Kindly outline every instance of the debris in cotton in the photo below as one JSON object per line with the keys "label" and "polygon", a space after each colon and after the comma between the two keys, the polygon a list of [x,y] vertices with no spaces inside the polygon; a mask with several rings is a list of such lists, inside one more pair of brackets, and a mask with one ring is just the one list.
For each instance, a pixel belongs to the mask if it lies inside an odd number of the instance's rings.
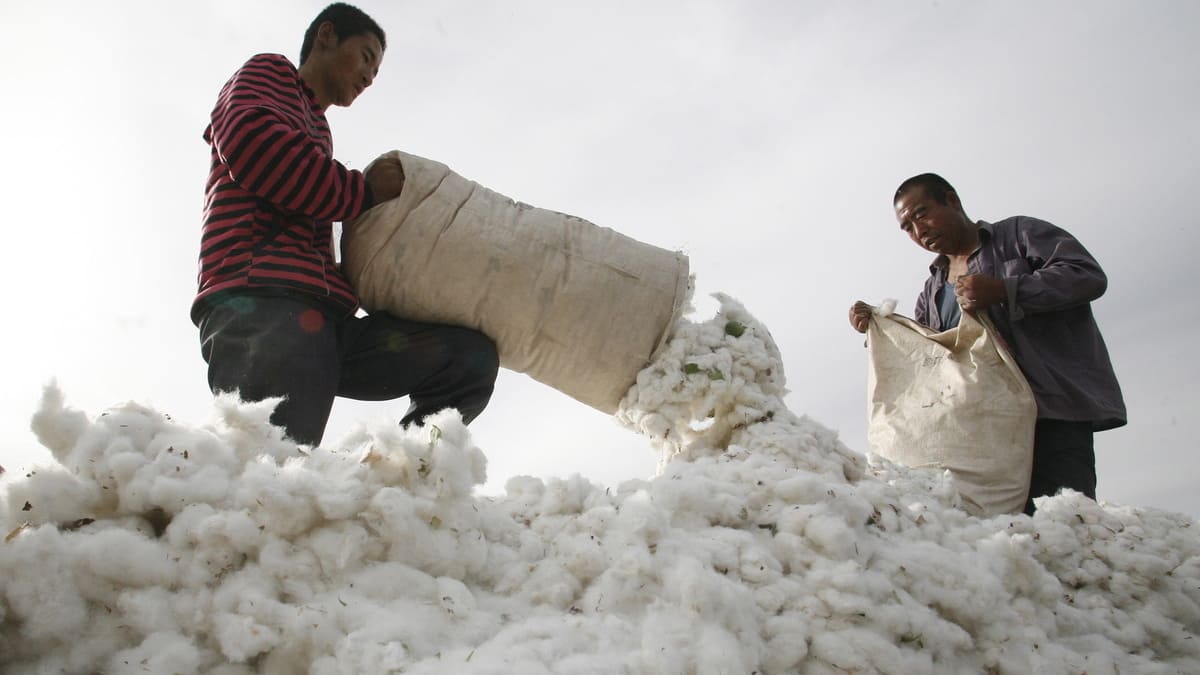
{"label": "debris in cotton", "polygon": [[0,671],[15,673],[566,673],[1169,673],[1200,671],[1200,539],[1195,521],[1173,513],[1093,502],[1075,493],[1039,500],[1038,515],[976,518],[959,509],[951,479],[867,459],[844,446],[832,431],[787,409],[781,358],[767,329],[735,301],[720,296],[721,309],[707,322],[680,321],[666,347],[628,393],[618,417],[663,454],[660,476],[607,488],[578,476],[562,479],[511,478],[503,496],[477,496],[487,461],[454,411],[445,411],[417,430],[382,422],[364,425],[333,448],[296,446],[267,423],[273,404],[217,398],[215,423],[198,429],[131,402],[93,418],[66,406],[62,393],[48,387],[32,426],[58,463],[3,480],[0,527]]}

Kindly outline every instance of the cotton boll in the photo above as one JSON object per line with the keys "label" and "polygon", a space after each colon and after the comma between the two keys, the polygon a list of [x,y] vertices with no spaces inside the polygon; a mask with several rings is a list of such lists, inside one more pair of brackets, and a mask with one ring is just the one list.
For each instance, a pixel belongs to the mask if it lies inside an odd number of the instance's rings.
{"label": "cotton boll", "polygon": [[432,435],[431,469],[427,478],[429,484],[436,486],[438,496],[445,498],[469,496],[475,485],[482,485],[486,480],[486,459],[480,450],[472,444],[469,433],[457,410],[446,409],[426,419],[426,426]]}
{"label": "cotton boll", "polygon": [[[280,613],[275,627],[281,632],[280,642],[268,653],[256,660],[257,672],[277,673],[308,672],[309,666],[317,655],[332,654],[337,643],[345,634],[350,622],[344,620],[343,614],[350,607],[342,607],[336,596],[328,594],[304,600],[303,604],[286,607],[286,611]],[[357,602],[356,596],[349,595],[344,602]]]}
{"label": "cotton boll", "polygon": [[577,523],[580,531],[602,537],[617,521],[618,510],[609,500],[608,495],[602,495],[597,491],[594,495],[597,499],[589,499],[586,509],[579,517]]}
{"label": "cotton boll", "polygon": [[232,495],[236,506],[247,510],[258,524],[266,532],[286,537],[296,536],[313,528],[322,518],[313,498],[312,482],[318,480],[301,463],[286,463],[282,466],[276,465],[274,461],[264,457],[247,465]]}
{"label": "cotton boll", "polygon": [[824,502],[828,495],[829,488],[826,481],[821,480],[819,476],[806,473],[791,476],[774,484],[773,491],[782,499],[793,504],[814,504]]}
{"label": "cotton boll", "polygon": [[382,486],[412,486],[417,479],[417,471],[427,470],[424,454],[427,450],[410,455],[406,448],[421,445],[393,421],[389,420],[385,423],[377,421],[371,424],[361,426],[342,440],[338,445],[348,454],[356,458],[358,464],[369,469],[365,475],[365,487],[369,490]]}
{"label": "cotton boll", "polygon": [[361,568],[367,559],[379,559],[384,549],[383,544],[376,539],[372,539],[366,529],[356,523],[341,522],[316,529],[307,536],[307,545],[314,555],[324,576],[333,577],[351,570]]}
{"label": "cotton boll", "polygon": [[364,509],[369,498],[369,492],[359,472],[360,467],[340,457],[336,458],[329,457],[327,461],[317,461],[317,454],[327,457],[324,450],[316,449],[308,462],[313,471],[324,479],[316,486],[314,501],[321,515],[327,520],[333,521],[351,519]]}
{"label": "cotton boll", "polygon": [[823,514],[819,514],[807,520],[803,529],[803,536],[809,540],[816,550],[835,559],[844,559],[857,556],[861,553],[856,549],[857,539],[853,533],[840,518]]}
{"label": "cotton boll", "polygon": [[189,640],[182,636],[171,632],[156,632],[149,635],[137,647],[118,651],[108,661],[106,672],[115,675],[154,673],[167,673],[183,675],[200,672],[205,660],[202,651]]}
{"label": "cotton boll", "polygon": [[95,421],[95,426],[108,431],[112,434],[127,439],[135,448],[147,448],[153,437],[169,427],[168,419],[165,415],[149,407],[133,401],[129,401],[109,408],[100,414]]}
{"label": "cotton boll", "polygon": [[476,610],[476,601],[469,589],[459,580],[446,577],[440,577],[436,579],[437,587],[437,594],[439,603],[449,616],[456,618],[464,618]]}
{"label": "cotton boll", "polygon": [[792,576],[781,576],[769,582],[753,587],[754,601],[766,616],[778,616],[784,614],[792,601],[803,593],[808,592],[803,583],[798,582]]}
{"label": "cotton boll", "polygon": [[621,548],[612,556],[608,568],[589,584],[578,604],[593,612],[616,613],[623,615],[637,615],[654,597],[659,596],[657,571],[661,561],[644,548]]}
{"label": "cotton boll", "polygon": [[[195,431],[137,404],[119,406],[93,424],[78,416],[69,474],[53,466],[44,480],[17,481],[33,509],[58,494],[55,504],[94,504],[93,522],[79,529],[27,526],[0,545],[0,648],[17,672],[88,672],[126,654],[183,672],[444,673],[842,673],[835,665],[867,672],[1200,672],[1200,536],[1192,518],[1100,503],[1069,493],[1041,500],[1038,515],[979,519],[965,512],[947,476],[862,458],[839,441],[836,433],[787,409],[781,360],[769,332],[739,305],[723,301],[718,317],[699,323],[681,320],[654,363],[640,373],[620,412],[633,426],[655,419],[674,457],[653,480],[631,480],[609,490],[582,477],[509,479],[504,496],[476,497],[487,464],[455,412],[431,418],[431,425],[403,429],[388,419],[364,425],[334,450],[298,446],[269,425],[270,405],[217,400],[218,424]],[[8,492],[4,518],[23,520],[21,507]]]}
{"label": "cotton boll", "polygon": [[[5,534],[20,522],[36,525],[47,523],[71,524],[83,519],[100,515],[102,498],[101,491],[94,482],[82,480],[68,473],[61,467],[49,466],[34,468],[27,480],[8,483],[4,487],[3,496],[6,508],[4,512],[12,515],[0,518],[0,524],[7,525],[3,530]],[[13,516],[20,516],[16,521]]]}
{"label": "cotton boll", "polygon": [[366,567],[345,577],[344,587],[374,599],[379,602],[387,602],[398,598],[413,597],[434,599],[437,593],[436,578],[422,571],[397,562],[380,562]]}
{"label": "cotton boll", "polygon": [[320,564],[311,550],[273,536],[270,536],[259,552],[257,563],[262,572],[273,576],[282,594],[301,602],[323,590],[322,575]]}
{"label": "cotton boll", "polygon": [[[689,470],[703,464],[680,462],[681,474],[673,474],[674,468],[668,467],[666,474],[686,476],[685,480],[657,482],[651,489],[655,503],[662,504],[665,511],[680,514],[681,519],[695,520],[697,526],[716,524],[736,527],[746,523],[749,517],[744,488],[724,481],[712,479],[702,474]],[[629,521],[625,511],[639,508],[633,500],[626,500],[622,514],[622,520]]]}
{"label": "cotton boll", "polygon": [[186,475],[190,467],[218,467],[230,474],[236,474],[245,462],[224,439],[209,432],[185,427],[179,424],[172,424],[149,443],[148,450],[158,461],[168,461],[174,466],[181,467],[179,473]]}
{"label": "cotton boll", "polygon": [[613,534],[611,539],[613,543],[627,542],[631,544],[655,546],[670,526],[666,516],[645,492],[639,492],[623,500],[616,522],[612,528]]}
{"label": "cotton boll", "polygon": [[404,633],[382,622],[386,618],[381,616],[380,621],[350,633],[339,641],[331,661],[314,662],[313,672],[321,673],[352,675],[363,673],[405,672],[411,663],[410,646],[404,639]]}
{"label": "cotton boll", "polygon": [[225,501],[231,488],[230,476],[221,467],[209,465],[197,468],[189,472],[190,475],[176,477],[169,474],[154,477],[147,491],[145,504],[155,508],[160,508],[169,513],[175,513],[190,504],[201,502],[218,503]]}
{"label": "cotton boll", "polygon": [[115,609],[119,610],[130,627],[138,633],[147,636],[157,632],[170,633],[179,633],[179,627],[176,621],[172,604],[172,594],[164,587],[150,587],[128,590],[120,593],[116,598]]}
{"label": "cotton boll", "polygon": [[561,610],[567,610],[581,594],[582,586],[579,579],[566,570],[561,563],[553,559],[546,559],[534,564],[531,573],[519,591],[519,596],[527,603],[534,605],[543,605]]}
{"label": "cotton boll", "polygon": [[958,625],[945,619],[933,609],[918,603],[909,595],[896,590],[892,598],[882,599],[877,597],[876,604],[866,615],[870,627],[885,635],[890,635],[898,646],[917,649],[932,656],[936,662],[949,663],[960,661],[976,647],[975,637]]}
{"label": "cotton boll", "polygon": [[731,634],[739,642],[743,643],[742,651],[753,651],[759,635],[756,625],[759,618],[757,606],[749,589],[744,585],[714,571],[702,568],[695,560],[680,559],[675,561],[662,573],[663,584],[661,597],[684,611],[711,622]]}
{"label": "cotton boll", "polygon": [[635,672],[646,673],[695,673],[707,675],[716,675],[720,673],[748,673],[756,670],[760,657],[761,645],[740,640],[738,636],[721,627],[686,613],[666,607],[659,607],[647,616],[647,624],[655,627],[655,631],[648,631],[643,635],[640,662]]}
{"label": "cotton boll", "polygon": [[244,511],[217,511],[208,504],[201,503],[191,505],[175,516],[165,533],[165,537],[179,560],[178,565],[179,583],[186,587],[205,587],[214,575],[219,576],[242,565],[250,554],[255,553],[262,542],[263,535],[257,523]]}
{"label": "cotton boll", "polygon": [[214,397],[214,431],[226,441],[239,459],[244,462],[264,453],[275,459],[281,460],[296,453],[296,444],[287,442],[282,428],[271,425],[270,418],[282,398],[268,398],[254,402],[244,402],[234,393],[220,393]]}
{"label": "cotton boll", "polygon": [[881,301],[880,304],[872,311],[876,316],[887,317],[893,314],[897,305],[897,300],[895,299],[888,298]]}
{"label": "cotton boll", "polygon": [[545,485],[543,481],[536,477],[520,475],[516,475],[509,478],[505,484],[506,502],[510,507],[514,507],[523,512],[530,511],[536,504],[540,502],[545,491]]}
{"label": "cotton boll", "polygon": [[3,593],[7,620],[19,626],[21,651],[46,651],[65,637],[85,633],[90,610],[77,584],[72,568],[71,542],[52,526],[43,526],[25,530],[15,537],[0,545],[0,589]]}
{"label": "cotton boll", "polygon": [[840,630],[824,632],[813,636],[811,647],[812,656],[823,661],[835,670],[846,672],[874,672],[899,675],[932,671],[932,662],[927,654],[902,650],[878,633],[863,628],[848,628]]}
{"label": "cotton boll", "polygon": [[154,507],[149,498],[149,485],[143,480],[135,480],[140,470],[149,461],[141,451],[134,447],[130,439],[123,437],[116,437],[103,452],[106,465],[117,492],[120,512],[125,514],[140,513]]}
{"label": "cotton boll", "polygon": [[465,510],[435,503],[427,499],[414,499],[405,503],[404,508],[391,511],[384,522],[376,527],[389,543],[389,558],[402,561],[439,576],[464,576],[468,570],[477,571],[487,562],[486,543]]}
{"label": "cotton boll", "polygon": [[280,642],[279,632],[272,627],[261,624],[252,617],[228,612],[217,612],[213,618],[214,636],[224,657],[236,663],[243,663],[252,658],[269,650]]}
{"label": "cotton boll", "polygon": [[[228,573],[215,580],[219,585],[212,594],[209,608],[205,608],[211,621],[211,630],[215,630],[222,653],[236,662],[241,662],[278,644],[280,640],[278,627],[285,623],[280,617],[292,611],[278,601],[279,587],[274,576],[253,563]],[[244,629],[245,635],[239,635],[238,627]]]}
{"label": "cotton boll", "polygon": [[747,542],[741,547],[739,559],[738,571],[741,579],[756,586],[772,583],[780,578],[782,571],[782,566],[778,560],[766,550],[752,542]]}
{"label": "cotton boll", "polygon": [[54,651],[63,656],[61,669],[54,672],[83,673],[93,673],[98,663],[102,664],[111,654],[125,648],[134,646],[141,636],[132,635],[122,616],[115,611],[111,613],[105,611],[94,611],[88,623],[86,631],[78,634],[62,636],[65,642]]}
{"label": "cotton boll", "polygon": [[594,535],[581,533],[570,535],[561,535],[556,540],[554,554],[564,569],[575,577],[584,585],[603,572],[608,565],[608,556],[599,540]]}
{"label": "cotton boll", "polygon": [[64,394],[55,381],[51,381],[43,389],[38,409],[32,417],[31,429],[41,444],[48,449],[59,462],[65,463],[69,454],[90,424],[88,417],[83,412],[66,407]]}

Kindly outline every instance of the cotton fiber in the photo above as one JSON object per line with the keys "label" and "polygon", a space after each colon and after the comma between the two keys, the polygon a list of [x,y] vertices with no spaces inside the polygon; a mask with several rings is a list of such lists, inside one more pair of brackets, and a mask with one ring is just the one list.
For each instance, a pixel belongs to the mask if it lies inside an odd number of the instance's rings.
{"label": "cotton fiber", "polygon": [[708,321],[679,320],[664,348],[625,397],[617,416],[663,457],[659,475],[607,487],[582,478],[511,477],[503,495],[481,495],[487,460],[455,411],[444,411],[417,429],[375,420],[328,447],[297,446],[267,422],[275,400],[249,404],[218,397],[211,423],[196,427],[134,402],[91,416],[71,408],[56,387],[47,388],[32,427],[56,463],[5,478],[0,498],[0,672],[9,673],[549,673],[564,674],[875,673],[1200,673],[1200,541],[1195,520],[1174,513],[1092,501],[1075,492],[1039,499],[1037,515],[979,518],[966,513],[950,476],[907,469],[853,452],[829,429],[788,409],[781,355],[767,329],[736,301],[720,295],[720,310]]}

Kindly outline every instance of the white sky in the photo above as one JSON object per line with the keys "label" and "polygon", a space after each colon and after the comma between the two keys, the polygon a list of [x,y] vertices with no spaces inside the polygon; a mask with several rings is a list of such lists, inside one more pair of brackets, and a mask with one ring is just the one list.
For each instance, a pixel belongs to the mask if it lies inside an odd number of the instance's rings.
{"label": "white sky", "polygon": [[[388,31],[389,47],[379,79],[354,107],[330,112],[337,157],[356,168],[393,147],[437,159],[465,176],[522,201],[580,216],[644,241],[690,255],[702,318],[716,307],[705,294],[727,291],[770,327],[785,357],[792,409],[837,430],[850,447],[865,451],[865,350],[845,319],[853,300],[895,297],[909,314],[929,258],[898,232],[889,204],[896,183],[917,172],[936,170],[954,183],[975,219],[1031,214],[1068,228],[1084,242],[1109,273],[1110,290],[1095,306],[1124,389],[1132,424],[1097,436],[1100,498],[1200,514],[1194,471],[1196,444],[1189,418],[1197,408],[1194,281],[1183,261],[1200,242],[1190,196],[1200,163],[1199,5],[1191,2],[554,2],[360,2]],[[0,169],[15,242],[4,276],[10,295],[1,350],[5,380],[0,401],[0,464],[11,470],[46,456],[27,429],[43,383],[57,376],[71,403],[93,414],[130,398],[199,425],[211,414],[204,367],[190,320],[207,149],[200,137],[220,85],[254,52],[277,51],[296,59],[303,30],[325,2],[228,3],[3,3],[0,20],[12,29],[0,46],[5,162]],[[503,373],[490,408],[471,429],[489,459],[490,490],[513,475],[564,476],[578,472],[606,485],[652,474],[657,458],[644,441],[604,415],[522,376]],[[335,441],[365,418],[401,415],[405,405],[337,402],[326,437]]]}

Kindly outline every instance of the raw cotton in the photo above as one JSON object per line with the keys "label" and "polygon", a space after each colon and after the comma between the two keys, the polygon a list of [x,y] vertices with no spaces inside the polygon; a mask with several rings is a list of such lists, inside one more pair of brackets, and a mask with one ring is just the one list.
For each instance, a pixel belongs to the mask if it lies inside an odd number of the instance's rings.
{"label": "raw cotton", "polygon": [[627,673],[1200,673],[1200,542],[1195,521],[1179,514],[1091,501],[1074,492],[1040,500],[1037,515],[977,518],[963,511],[953,481],[944,474],[908,470],[852,452],[830,430],[787,409],[781,358],[767,329],[734,300],[722,297],[719,313],[707,321],[680,320],[659,359],[639,375],[618,415],[664,456],[660,475],[607,488],[583,478],[510,478],[504,495],[479,495],[487,460],[453,410],[407,431],[385,421],[369,423],[331,447],[296,446],[267,423],[274,401],[248,404],[219,397],[213,423],[198,428],[132,402],[93,417],[67,406],[59,390],[48,388],[32,426],[57,463],[4,479],[0,515],[0,671],[7,673],[560,673],[569,675]]}

